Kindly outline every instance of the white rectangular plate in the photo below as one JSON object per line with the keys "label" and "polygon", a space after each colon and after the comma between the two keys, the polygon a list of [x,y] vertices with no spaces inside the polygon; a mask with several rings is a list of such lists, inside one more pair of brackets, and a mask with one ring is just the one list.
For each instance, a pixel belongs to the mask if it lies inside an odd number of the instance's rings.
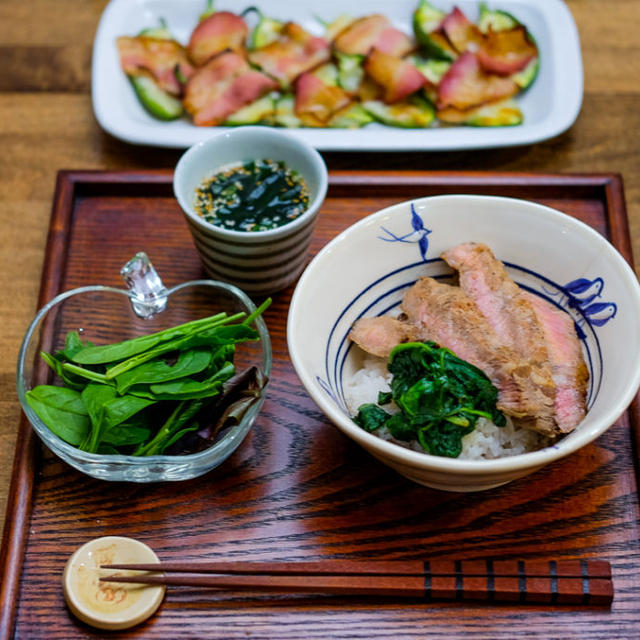
{"label": "white rectangular plate", "polygon": [[[488,4],[492,8],[508,11],[525,24],[536,40],[540,51],[540,71],[533,85],[517,99],[524,114],[524,124],[511,127],[480,128],[457,126],[436,126],[424,129],[402,129],[373,123],[362,129],[289,129],[291,133],[321,150],[346,151],[438,151],[501,147],[530,144],[559,135],[571,126],[579,114],[583,92],[583,74],[578,33],[570,12],[561,0],[491,0]],[[226,129],[222,127],[196,127],[187,117],[171,122],[157,121],[144,111],[120,67],[116,38],[121,35],[135,35],[144,28],[157,26],[163,17],[176,38],[185,44],[205,5],[205,0],[112,0],[103,13],[94,42],[92,69],[92,98],[95,115],[102,128],[112,135],[130,143],[175,148],[185,148]],[[357,17],[374,13],[384,14],[400,29],[411,34],[411,18],[419,0],[369,0],[365,3],[354,0],[324,0],[320,3],[309,0],[264,0],[240,2],[231,0],[217,0],[214,8],[238,13],[254,3],[271,17],[298,22],[308,30],[321,36],[323,28],[317,18],[329,21],[344,13]],[[474,0],[458,0],[457,4],[474,22],[478,16],[478,3]],[[433,0],[434,5],[448,11],[455,4],[449,0]]]}

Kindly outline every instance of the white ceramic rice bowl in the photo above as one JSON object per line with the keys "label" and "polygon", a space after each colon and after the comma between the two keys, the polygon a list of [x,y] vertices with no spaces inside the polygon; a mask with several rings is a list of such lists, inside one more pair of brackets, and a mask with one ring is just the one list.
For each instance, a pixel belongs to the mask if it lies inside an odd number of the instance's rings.
{"label": "white ceramic rice bowl", "polygon": [[[640,287],[631,267],[604,237],[580,221],[551,208],[523,200],[488,196],[450,195],[425,198],[388,207],[356,223],[330,242],[311,262],[300,279],[291,302],[288,320],[288,346],[294,366],[310,396],[337,427],[384,463],[415,482],[435,488],[453,491],[474,491],[492,488],[526,475],[581,448],[605,432],[627,408],[640,386]],[[506,265],[511,276],[520,285],[571,313],[580,334],[590,377],[587,402],[588,414],[576,430],[554,445],[539,451],[492,460],[463,460],[439,457],[401,447],[364,431],[351,420],[345,400],[345,383],[361,365],[361,351],[346,339],[350,328],[359,317],[383,315],[397,308],[406,290],[421,276],[446,277],[451,271],[439,256],[446,249],[466,241],[485,242]]]}

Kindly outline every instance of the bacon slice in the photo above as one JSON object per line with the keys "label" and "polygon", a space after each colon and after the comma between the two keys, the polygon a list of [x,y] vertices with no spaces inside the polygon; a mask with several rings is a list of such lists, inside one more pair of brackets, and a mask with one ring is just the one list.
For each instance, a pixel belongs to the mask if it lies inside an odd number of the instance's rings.
{"label": "bacon slice", "polygon": [[233,52],[225,52],[212,59],[205,65],[199,68],[189,80],[185,88],[184,106],[187,111],[193,115],[194,123],[199,126],[208,126],[220,124],[231,114],[277,87],[277,83],[271,78],[251,68],[243,56]]}
{"label": "bacon slice", "polygon": [[488,74],[483,71],[475,54],[467,51],[455,61],[442,79],[438,89],[438,107],[442,109],[449,107],[464,110],[483,104],[512,96],[518,92],[518,86],[513,79]]}
{"label": "bacon slice", "polygon": [[469,50],[476,50],[482,45],[483,39],[483,35],[479,28],[469,20],[463,12],[456,6],[444,19],[440,26],[440,30],[444,33],[451,44],[459,54]]}
{"label": "bacon slice", "polygon": [[117,39],[117,45],[123,70],[128,76],[136,76],[148,73],[155,79],[160,88],[175,96],[182,94],[182,86],[176,77],[176,66],[186,78],[194,71],[188,60],[186,50],[177,41],[144,36],[132,37],[124,36]]}
{"label": "bacon slice", "polygon": [[460,287],[471,298],[503,344],[515,351],[520,359],[528,363],[532,382],[540,392],[539,397],[543,400],[538,407],[531,428],[544,433],[552,433],[555,429],[553,404],[556,392],[544,333],[532,304],[515,282],[510,278],[503,264],[497,260],[487,245],[471,242],[461,244],[443,253],[441,257],[453,268],[458,271]]}
{"label": "bacon slice", "polygon": [[393,348],[399,344],[419,340],[419,332],[416,326],[389,316],[381,316],[372,318],[360,318],[353,326],[348,337],[364,350],[376,356],[388,358]]}
{"label": "bacon slice", "polygon": [[384,90],[383,100],[387,103],[394,103],[402,100],[422,87],[427,81],[423,74],[411,63],[398,57],[373,49],[367,58],[364,65],[365,70]]}
{"label": "bacon slice", "polygon": [[330,47],[325,39],[314,36],[295,23],[290,22],[285,24],[278,40],[264,47],[249,53],[249,59],[253,64],[258,66],[266,73],[277,79],[283,87],[287,87],[300,75],[329,60],[330,56]]}
{"label": "bacon slice", "polygon": [[388,54],[401,57],[407,54],[415,48],[415,44],[411,38],[401,31],[395,28],[385,16],[378,14],[374,14],[357,19],[338,34],[333,43],[336,50],[348,54],[368,55],[373,48]]}
{"label": "bacon slice", "polygon": [[495,31],[490,29],[483,39],[482,45],[477,54],[480,65],[488,72],[506,76],[516,73],[524,69],[538,54],[537,46],[529,37],[526,29],[522,24],[510,30]]}
{"label": "bacon slice", "polygon": [[474,24],[456,7],[443,21],[440,29],[446,36],[449,41],[459,53],[470,52],[476,53],[480,64],[485,71],[499,75],[508,76],[524,69],[538,54],[537,46],[530,38],[524,25],[518,25],[510,29],[499,30],[489,29],[485,34]]}
{"label": "bacon slice", "polygon": [[295,110],[296,114],[307,126],[324,127],[334,114],[351,103],[351,98],[339,87],[326,84],[323,80],[312,73],[308,72],[301,75],[296,82],[296,91]]}
{"label": "bacon slice", "polygon": [[240,53],[244,51],[244,45],[248,31],[248,26],[241,17],[226,11],[220,11],[212,14],[198,24],[191,34],[187,49],[190,57],[196,66],[200,66],[219,53],[226,50],[232,50]]}
{"label": "bacon slice", "polygon": [[589,373],[583,358],[580,342],[576,334],[574,322],[568,314],[558,309],[542,298],[525,292],[523,295],[531,302],[543,330],[551,365],[553,378],[556,388],[554,407],[556,420],[561,431],[567,433],[573,430],[582,420],[586,413],[586,396]]}

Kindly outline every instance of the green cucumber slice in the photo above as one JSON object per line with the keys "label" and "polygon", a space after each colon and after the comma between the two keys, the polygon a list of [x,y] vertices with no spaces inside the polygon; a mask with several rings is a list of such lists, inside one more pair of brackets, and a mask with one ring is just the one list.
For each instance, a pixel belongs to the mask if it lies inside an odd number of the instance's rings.
{"label": "green cucumber slice", "polygon": [[328,123],[331,128],[350,128],[348,129],[360,128],[374,121],[373,117],[360,103],[353,103],[333,116]]}
{"label": "green cucumber slice", "polygon": [[539,57],[536,57],[521,71],[513,75],[512,77],[518,86],[523,90],[529,87],[535,80],[538,74],[540,64],[539,63]]}
{"label": "green cucumber slice", "polygon": [[406,101],[389,105],[381,101],[367,101],[363,103],[363,106],[368,113],[379,122],[391,126],[406,128],[423,128],[429,126],[435,118],[435,111],[432,105],[427,101],[421,98],[415,96]]}
{"label": "green cucumber slice", "polygon": [[514,16],[509,13],[502,10],[492,10],[487,7],[485,3],[480,3],[480,15],[478,24],[478,28],[484,33],[488,32],[490,27],[495,31],[499,31],[511,29],[519,25],[520,23]]}
{"label": "green cucumber slice", "polygon": [[359,54],[348,54],[337,52],[336,56],[338,63],[338,85],[344,90],[350,93],[355,93],[360,86],[364,77],[364,70],[363,66],[364,56]]}
{"label": "green cucumber slice", "polygon": [[274,123],[278,126],[289,128],[298,128],[302,126],[302,122],[295,113],[295,99],[293,95],[289,94],[285,94],[278,98],[275,102]]}
{"label": "green cucumber slice", "polygon": [[241,13],[243,17],[250,12],[256,13],[258,17],[258,22],[251,32],[248,41],[248,49],[255,50],[264,47],[276,41],[279,37],[284,27],[284,23],[264,15],[261,10],[254,6],[251,6]]}
{"label": "green cucumber slice", "polygon": [[139,76],[131,76],[130,80],[137,96],[142,105],[150,114],[156,118],[167,121],[176,119],[182,116],[184,112],[183,104],[180,100],[161,89],[153,79],[145,75]]}
{"label": "green cucumber slice", "polygon": [[446,17],[446,13],[436,8],[426,0],[420,0],[418,7],[414,12],[412,23],[415,36],[423,51],[426,56],[442,60],[452,61],[455,56],[444,48],[431,37],[431,34],[438,28],[442,21]]}
{"label": "green cucumber slice", "polygon": [[234,113],[230,115],[224,124],[228,126],[235,126],[260,123],[265,124],[272,124],[275,112],[275,96],[269,94],[240,109]]}
{"label": "green cucumber slice", "polygon": [[449,61],[430,58],[426,60],[421,58],[413,57],[411,60],[412,64],[434,85],[438,85],[451,66],[452,63]]}

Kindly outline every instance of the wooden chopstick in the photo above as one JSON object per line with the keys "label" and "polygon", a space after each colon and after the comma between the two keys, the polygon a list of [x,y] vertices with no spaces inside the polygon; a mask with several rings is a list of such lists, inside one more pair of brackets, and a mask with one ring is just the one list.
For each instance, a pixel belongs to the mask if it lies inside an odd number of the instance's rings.
{"label": "wooden chopstick", "polygon": [[366,561],[334,560],[319,562],[274,562],[268,563],[246,562],[214,562],[102,565],[103,568],[157,572],[178,572],[185,575],[151,575],[127,576],[115,575],[101,578],[101,581],[126,583],[208,587],[223,589],[354,595],[391,596],[433,599],[478,600],[531,603],[607,605],[614,599],[610,565],[606,560],[583,560],[535,561],[514,560],[494,561]]}

